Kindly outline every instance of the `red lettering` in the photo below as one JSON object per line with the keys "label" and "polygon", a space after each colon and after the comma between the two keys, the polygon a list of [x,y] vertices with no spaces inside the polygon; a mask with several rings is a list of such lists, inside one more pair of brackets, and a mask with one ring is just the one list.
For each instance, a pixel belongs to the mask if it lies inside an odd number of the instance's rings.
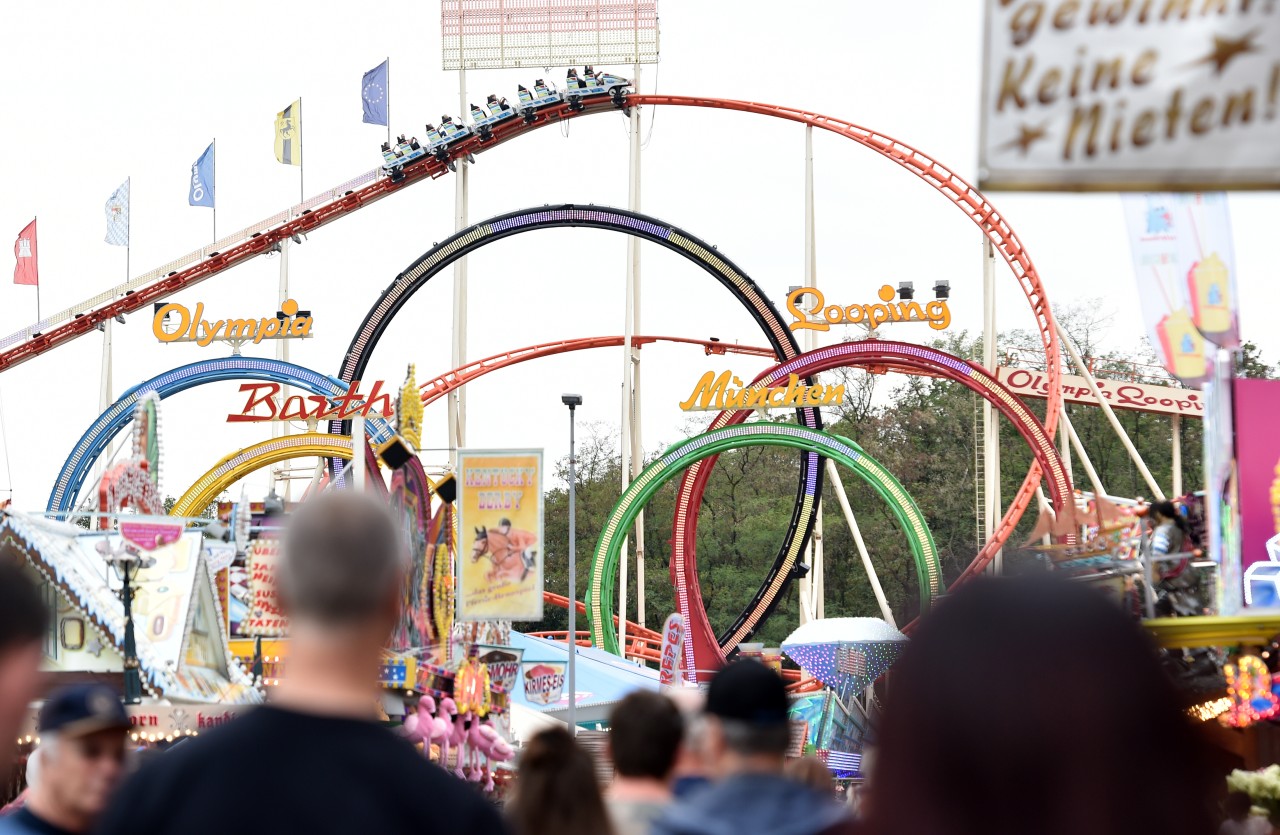
{"label": "red lettering", "polygon": [[[383,381],[376,381],[367,401],[361,410],[362,416],[367,416],[380,399],[384,404],[380,410],[380,414],[386,418],[391,418],[393,413],[391,401],[389,395],[384,393],[380,394],[383,385]],[[355,387],[353,384],[352,388],[354,391]]]}
{"label": "red lettering", "polygon": [[[280,411],[280,416],[281,420],[288,420],[293,419],[302,420],[306,420],[308,416],[303,397],[297,395],[293,395],[286,399],[283,404]],[[289,412],[292,407],[294,412]]]}
{"label": "red lettering", "polygon": [[[240,386],[240,392],[250,392],[247,402],[240,415],[228,415],[227,422],[257,422],[273,420],[276,416],[276,407],[273,398],[279,393],[280,387],[277,383],[245,383]],[[268,408],[269,414],[265,416],[253,414],[254,409],[258,406],[265,404]],[[257,395],[256,392],[266,389],[266,394]]]}

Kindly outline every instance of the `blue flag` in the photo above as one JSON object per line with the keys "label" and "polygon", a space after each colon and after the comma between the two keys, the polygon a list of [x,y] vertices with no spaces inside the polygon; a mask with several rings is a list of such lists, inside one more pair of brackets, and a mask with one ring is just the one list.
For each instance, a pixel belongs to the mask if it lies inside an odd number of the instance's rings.
{"label": "blue flag", "polygon": [[363,122],[383,126],[389,126],[389,59],[363,75],[362,90]]}
{"label": "blue flag", "polygon": [[196,206],[215,207],[215,144],[211,143],[198,159],[191,167],[191,179],[189,197],[189,205]]}

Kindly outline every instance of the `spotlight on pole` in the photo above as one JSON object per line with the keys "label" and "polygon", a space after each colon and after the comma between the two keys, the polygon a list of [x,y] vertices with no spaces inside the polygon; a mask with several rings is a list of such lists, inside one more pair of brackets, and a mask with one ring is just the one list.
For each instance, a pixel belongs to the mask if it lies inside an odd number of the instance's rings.
{"label": "spotlight on pole", "polygon": [[562,402],[569,408],[569,484],[568,579],[569,604],[568,609],[568,657],[567,686],[569,697],[567,712],[567,723],[570,733],[576,736],[576,658],[577,652],[576,629],[576,457],[574,431],[575,427],[575,409],[584,402],[580,394],[562,394]]}
{"label": "spotlight on pole", "polygon": [[950,294],[950,284],[949,280],[937,280],[933,288],[934,294],[936,299],[948,299]]}
{"label": "spotlight on pole", "polygon": [[898,291],[898,295],[901,300],[912,300],[914,297],[914,286],[913,282],[907,281],[899,282]]}

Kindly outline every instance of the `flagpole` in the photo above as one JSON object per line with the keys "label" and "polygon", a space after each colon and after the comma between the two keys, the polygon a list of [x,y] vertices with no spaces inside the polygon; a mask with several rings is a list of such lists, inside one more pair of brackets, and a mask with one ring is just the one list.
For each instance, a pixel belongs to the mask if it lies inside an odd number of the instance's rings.
{"label": "flagpole", "polygon": [[[305,156],[299,161],[300,179],[300,203],[305,202],[305,189],[304,180]],[[302,118],[301,114],[302,108],[301,97],[298,98],[298,126],[297,130],[298,140],[298,149],[300,156],[303,154],[301,134],[301,128]]]}
{"label": "flagpole", "polygon": [[35,251],[37,260],[36,302],[37,304],[37,322],[41,322],[40,288],[38,272],[38,216],[33,216],[33,223],[36,227],[37,234],[35,238],[37,247]]}
{"label": "flagpole", "polygon": [[216,137],[214,137],[212,144],[214,159],[214,169],[212,181],[210,185],[213,198],[212,211],[213,243],[217,243],[216,224],[216,170],[217,166],[216,159]]}
{"label": "flagpole", "polygon": [[389,90],[390,86],[389,77],[390,79],[389,59],[389,55],[386,59],[386,94],[385,92],[387,107],[387,142],[389,145],[391,141],[390,112],[390,94]]}

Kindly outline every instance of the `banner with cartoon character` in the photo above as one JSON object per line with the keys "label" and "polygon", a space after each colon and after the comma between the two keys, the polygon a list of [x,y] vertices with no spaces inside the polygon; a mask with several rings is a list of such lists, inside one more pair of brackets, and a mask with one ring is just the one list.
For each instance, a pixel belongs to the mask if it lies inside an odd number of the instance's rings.
{"label": "banner with cartoon character", "polygon": [[1222,347],[1235,347],[1239,342],[1235,261],[1226,194],[1157,193],[1125,195],[1123,199],[1137,283],[1149,341],[1167,370],[1188,385],[1198,386],[1208,379],[1209,368],[1206,356],[1206,340]]}
{"label": "banner with cartoon character", "polygon": [[460,621],[495,620],[539,620],[543,614],[543,557],[542,450],[470,450],[462,449],[457,456],[459,554],[456,619]]}

